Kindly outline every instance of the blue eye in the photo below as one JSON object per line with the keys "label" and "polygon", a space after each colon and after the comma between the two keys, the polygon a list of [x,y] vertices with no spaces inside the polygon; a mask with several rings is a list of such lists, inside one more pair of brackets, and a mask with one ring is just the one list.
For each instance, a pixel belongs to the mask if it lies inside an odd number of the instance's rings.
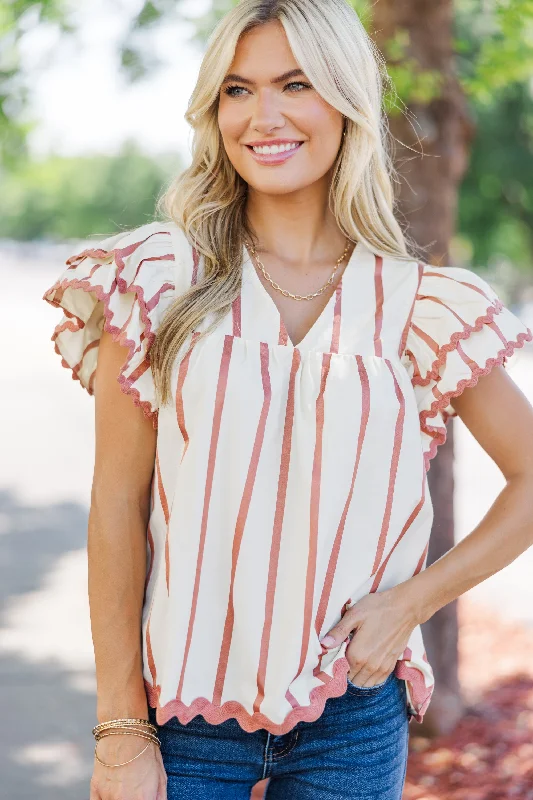
{"label": "blue eye", "polygon": [[232,97],[239,96],[241,95],[239,95],[233,94],[233,90],[240,89],[241,89],[245,90],[244,87],[236,85],[230,85],[224,89],[224,93]]}
{"label": "blue eye", "polygon": [[[292,86],[292,87],[297,86],[298,86],[311,89],[312,88],[310,84],[299,81],[295,81],[297,82],[293,82],[286,84],[285,88]],[[299,89],[295,91],[301,91],[301,89]]]}
{"label": "blue eye", "polygon": [[[305,89],[312,89],[311,85],[307,83],[299,81],[295,81],[285,84],[284,90],[290,87],[303,87],[301,88],[290,88],[290,91],[297,93]],[[248,91],[245,87],[237,85],[229,85],[224,89],[224,93],[231,97],[238,97],[243,96],[236,90]]]}

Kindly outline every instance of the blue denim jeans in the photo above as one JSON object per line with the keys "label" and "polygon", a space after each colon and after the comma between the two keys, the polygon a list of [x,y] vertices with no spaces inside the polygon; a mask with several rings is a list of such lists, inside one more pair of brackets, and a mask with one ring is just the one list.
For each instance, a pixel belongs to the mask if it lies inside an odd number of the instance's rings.
{"label": "blue denim jeans", "polygon": [[410,714],[407,707],[405,683],[392,672],[382,684],[365,688],[349,682],[344,696],[328,699],[322,714],[315,722],[299,722],[287,733],[278,737],[262,729],[252,733],[245,732],[234,718],[216,725],[207,723],[199,714],[184,726],[174,716],[163,725],[157,725],[154,709],[149,708],[149,720],[158,727],[163,761],[168,778],[167,789],[168,800],[249,800],[253,785],[266,778],[270,779],[265,794],[266,800],[401,800],[407,765]]}

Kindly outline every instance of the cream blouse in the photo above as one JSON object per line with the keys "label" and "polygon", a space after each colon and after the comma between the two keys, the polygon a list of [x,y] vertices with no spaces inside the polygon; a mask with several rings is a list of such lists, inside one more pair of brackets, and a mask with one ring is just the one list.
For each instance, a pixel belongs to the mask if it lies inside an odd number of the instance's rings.
{"label": "cream blouse", "polygon": [[[302,342],[293,347],[276,306],[260,280],[244,248],[242,292],[218,327],[204,339],[197,336],[212,320],[211,316],[187,339],[173,366],[171,404],[157,408],[149,356],[158,325],[174,299],[202,276],[202,262],[176,224],[156,222],[113,236],[72,258],[43,299],[65,312],[52,337],[63,364],[92,395],[102,327],[130,349],[118,381],[158,430],[147,538],[147,568],[142,623],[143,671],[148,700],[161,724],[174,715],[184,724],[198,713],[215,725],[233,716],[247,732],[261,728],[280,736],[301,721],[317,720],[327,699],[345,693],[347,682],[346,641],[328,652],[319,641],[362,596],[404,582],[425,567],[433,515],[426,474],[432,457],[446,436],[445,420],[453,411],[450,401],[533,337],[532,333],[503,305],[488,284],[470,270],[378,257],[358,242],[333,296]],[[435,685],[418,625],[397,661],[394,673],[406,683],[408,705],[421,722]]]}

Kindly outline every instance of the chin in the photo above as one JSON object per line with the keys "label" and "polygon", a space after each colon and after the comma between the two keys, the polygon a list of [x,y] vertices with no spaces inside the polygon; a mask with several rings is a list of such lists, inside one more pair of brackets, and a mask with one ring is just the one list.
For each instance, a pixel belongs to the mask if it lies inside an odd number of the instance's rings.
{"label": "chin", "polygon": [[[275,175],[267,176],[260,178],[255,175],[246,174],[241,173],[241,176],[252,189],[263,194],[274,195],[284,195],[303,190],[309,187],[314,181],[310,182],[308,176],[306,178],[293,176],[284,176],[279,172]],[[274,173],[274,168],[267,168],[273,171]]]}
{"label": "chin", "polygon": [[309,184],[297,184],[276,182],[277,183],[257,182],[248,182],[248,185],[255,191],[265,195],[276,196],[282,196],[306,189]]}

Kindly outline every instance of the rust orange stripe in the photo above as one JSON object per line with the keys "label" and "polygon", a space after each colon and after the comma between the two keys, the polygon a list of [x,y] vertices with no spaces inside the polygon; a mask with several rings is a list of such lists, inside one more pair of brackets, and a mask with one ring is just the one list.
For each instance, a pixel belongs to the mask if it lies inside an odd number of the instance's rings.
{"label": "rust orange stripe", "polygon": [[374,592],[378,589],[389,560],[396,547],[409,529],[419,514],[425,503],[425,476],[426,472],[424,466],[422,489],[422,494],[421,498],[409,516],[400,533],[397,539],[388,554],[386,558],[381,565],[374,579],[370,592]]}
{"label": "rust orange stripe", "polygon": [[351,481],[350,487],[341,517],[330,556],[315,622],[315,629],[319,636],[325,619],[326,613],[337,564],[347,516],[352,499],[356,479],[358,472],[370,411],[370,385],[368,375],[361,355],[355,355],[360,378],[362,394],[361,409],[361,419],[359,429],[355,461]]}
{"label": "rust orange stripe", "polygon": [[264,622],[260,650],[260,656],[257,675],[258,692],[254,704],[254,711],[258,712],[265,693],[264,685],[271,628],[277,572],[288,479],[291,452],[295,397],[295,382],[301,359],[299,351],[296,347],[293,351],[285,418],[274,522],[267,585]]}
{"label": "rust orange stripe", "polygon": [[342,290],[343,275],[342,275],[336,288],[336,294],[334,310],[333,323],[332,337],[330,349],[330,352],[335,353],[339,352],[341,321]]}
{"label": "rust orange stripe", "polygon": [[465,352],[459,341],[456,345],[456,350],[460,356],[462,360],[466,363],[473,372],[478,369],[478,364]]}
{"label": "rust orange stripe", "polygon": [[428,300],[444,307],[462,324],[464,328],[468,327],[468,323],[452,308],[439,298],[429,295],[417,295],[416,300]]}
{"label": "rust orange stripe", "polygon": [[192,351],[197,340],[200,335],[199,331],[195,331],[192,336],[191,345],[179,365],[176,392],[176,415],[179,428],[184,442],[184,446],[181,458],[182,461],[189,444],[189,438],[185,423],[185,419],[183,399],[183,387],[187,375],[189,363]]}
{"label": "rust orange stripe", "polygon": [[408,333],[411,326],[412,319],[416,303],[417,296],[420,288],[424,270],[424,266],[422,263],[418,263],[418,281],[412,304],[402,335],[399,347],[399,356],[402,357],[407,344]]}
{"label": "rust orange stripe", "polygon": [[440,350],[438,343],[424,331],[416,325],[417,324],[412,323],[412,329],[430,348],[435,354],[438,354]]}
{"label": "rust orange stripe", "polygon": [[166,579],[167,595],[169,592],[170,564],[169,553],[169,521],[170,517],[167,499],[163,484],[160,466],[158,451],[156,447],[156,455],[155,460],[158,483],[158,489],[161,506],[163,511],[166,528],[165,541],[165,553]]}
{"label": "rust orange stripe", "polygon": [[148,257],[140,260],[136,268],[134,275],[134,279],[132,283],[136,280],[143,264],[147,262],[161,261],[165,260],[174,261],[174,255],[170,253],[164,255]]}
{"label": "rust orange stripe", "polygon": [[233,343],[233,337],[227,334],[224,338],[223,352],[221,358],[216,394],[212,429],[204,494],[204,503],[201,524],[199,545],[196,570],[188,629],[185,646],[183,662],[176,697],[180,701],[194,626],[205,543],[209,509],[215,466],[218,441],[220,430],[222,413],[226,394],[230,362]]}
{"label": "rust orange stripe", "polygon": [[288,333],[280,314],[280,324],[278,342],[279,345],[288,345]]}
{"label": "rust orange stripe", "polygon": [[267,343],[260,342],[260,361],[264,398],[256,432],[255,439],[235,528],[232,551],[232,562],[228,604],[214,690],[213,701],[214,705],[220,705],[228,662],[233,630],[234,618],[234,599],[233,595],[235,575],[243,536],[263,445],[265,431],[271,400],[271,386],[269,370],[269,349]]}
{"label": "rust orange stripe", "polygon": [[452,280],[457,283],[473,290],[480,294],[492,304],[492,299],[479,287],[475,285],[468,282],[458,280],[452,276],[448,275],[444,275],[437,273],[427,271],[425,276],[432,277],[443,278],[448,280]]}
{"label": "rust orange stripe", "polygon": [[324,353],[322,359],[321,383],[316,401],[315,422],[315,442],[310,495],[310,524],[308,557],[304,609],[304,620],[300,659],[295,679],[301,674],[306,659],[309,643],[312,620],[314,588],[316,572],[317,550],[322,460],[322,451],[324,420],[324,394],[331,361],[331,354]]}
{"label": "rust orange stripe", "polygon": [[492,329],[498,336],[502,342],[506,347],[509,343],[505,336],[504,335],[501,330],[493,320],[492,322],[488,323],[487,322],[488,327]]}
{"label": "rust orange stripe", "polygon": [[388,491],[383,520],[374,563],[371,575],[375,574],[381,560],[389,527],[398,465],[402,441],[404,420],[405,418],[405,399],[402,393],[392,366],[390,361],[386,358],[386,364],[393,378],[396,396],[399,403],[399,409],[395,426],[394,441],[391,463]]}
{"label": "rust orange stripe", "polygon": [[429,541],[428,541],[421,556],[413,574],[413,575],[417,575],[422,569],[429,549]]}
{"label": "rust orange stripe", "polygon": [[232,302],[232,304],[233,335],[236,337],[241,337],[241,297],[240,295]]}

